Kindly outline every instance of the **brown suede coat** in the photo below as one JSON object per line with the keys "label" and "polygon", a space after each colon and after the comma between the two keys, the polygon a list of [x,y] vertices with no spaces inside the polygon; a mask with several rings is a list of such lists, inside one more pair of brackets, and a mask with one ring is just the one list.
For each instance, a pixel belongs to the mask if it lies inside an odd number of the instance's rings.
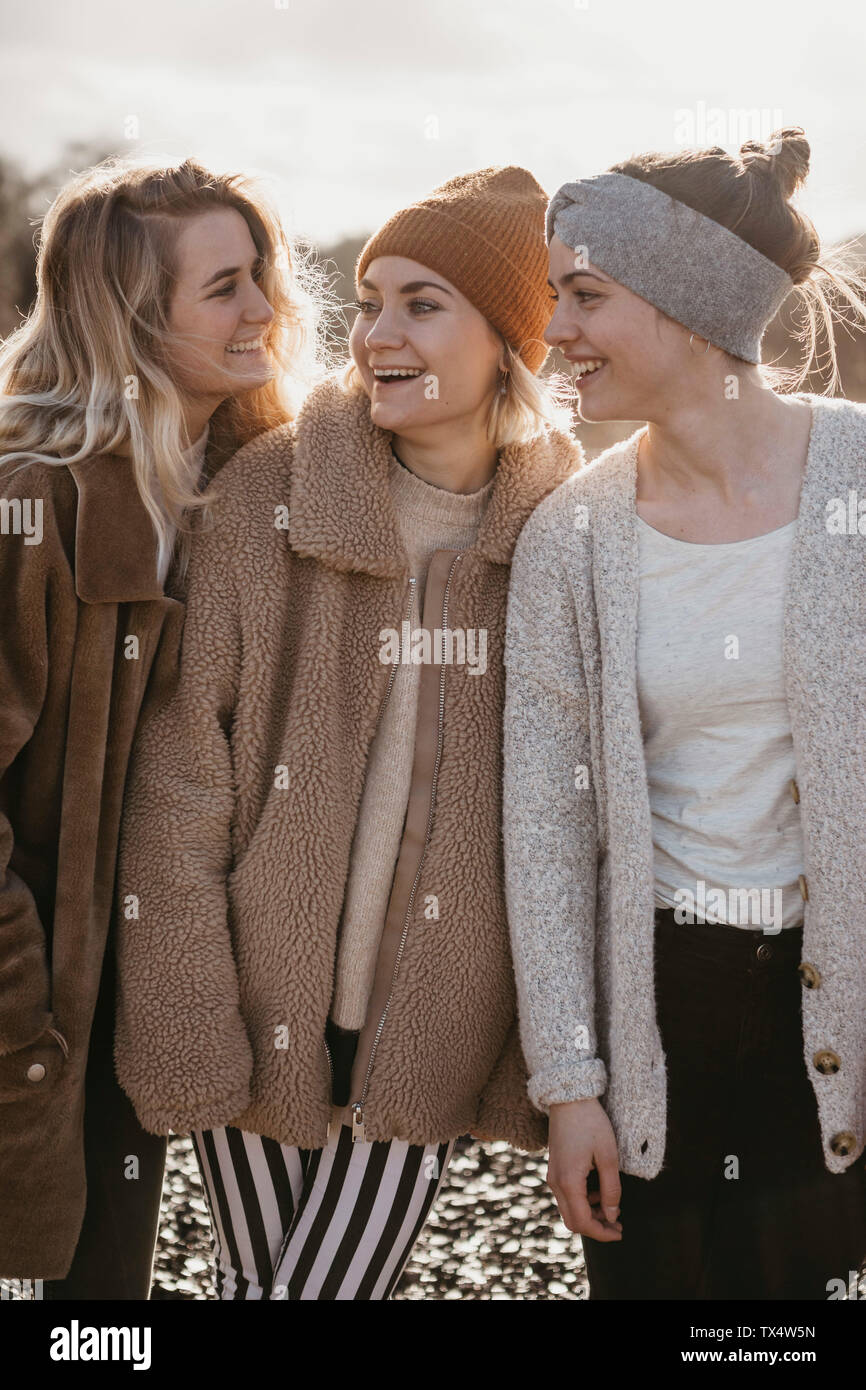
{"label": "brown suede coat", "polygon": [[[176,674],[183,608],[157,581],[157,553],[154,529],[137,491],[130,460],[106,454],[73,466],[7,465],[0,478],[0,585],[0,1124],[0,1276],[62,1278],[67,1274],[79,1236],[86,1196],[83,1132],[84,1083],[88,1046],[111,918],[121,806],[130,749],[141,710],[155,708],[169,693]],[[16,500],[42,500],[43,538],[31,546],[16,532]]]}
{"label": "brown suede coat", "polygon": [[[347,397],[331,378],[311,393],[294,427],[275,430],[243,449],[220,474],[215,528],[195,540],[179,686],[172,700],[141,729],[130,777],[118,885],[126,920],[119,934],[118,1075],[144,1127],[157,1133],[232,1125],[308,1149],[325,1144],[331,1108],[325,1026],[331,1001],[338,928],[370,744],[388,691],[392,667],[379,661],[381,629],[400,629],[409,589],[409,567],[387,483],[391,435],[372,425],[366,396]],[[436,550],[428,574],[422,626],[488,629],[487,671],[473,675],[465,664],[423,664],[412,785],[368,1013],[352,1075],[352,1101],[362,1100],[365,1139],[440,1142],[472,1131],[536,1151],[546,1143],[546,1119],[527,1099],[505,907],[501,831],[502,657],[510,560],[518,534],[534,507],[584,461],[577,442],[556,431],[503,451],[476,545],[464,552]]]}

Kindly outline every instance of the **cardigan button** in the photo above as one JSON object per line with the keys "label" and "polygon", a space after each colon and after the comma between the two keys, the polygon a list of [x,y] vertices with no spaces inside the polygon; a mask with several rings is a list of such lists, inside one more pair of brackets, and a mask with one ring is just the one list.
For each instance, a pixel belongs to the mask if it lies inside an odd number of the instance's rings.
{"label": "cardigan button", "polygon": [[809,963],[804,961],[798,966],[798,970],[802,983],[805,988],[812,989],[819,987],[821,983],[821,976],[816,967]]}
{"label": "cardigan button", "polygon": [[44,1065],[40,1063],[32,1063],[28,1069],[26,1075],[28,1081],[32,1083],[38,1083],[46,1076],[46,1069]]}
{"label": "cardigan button", "polygon": [[805,901],[809,900],[808,886],[807,881],[805,876],[801,874],[798,879],[798,884],[802,899]]}
{"label": "cardigan button", "polygon": [[830,1141],[830,1147],[834,1155],[839,1156],[845,1156],[851,1152],[856,1146],[856,1137],[853,1133],[845,1131],[833,1135]]}
{"label": "cardigan button", "polygon": [[832,1050],[826,1049],[816,1053],[813,1058],[814,1065],[818,1071],[825,1075],[837,1073],[842,1065],[839,1056]]}
{"label": "cardigan button", "polygon": [[796,779],[792,778],[789,783],[789,789],[792,797],[795,803],[799,805],[800,799],[799,788]]}

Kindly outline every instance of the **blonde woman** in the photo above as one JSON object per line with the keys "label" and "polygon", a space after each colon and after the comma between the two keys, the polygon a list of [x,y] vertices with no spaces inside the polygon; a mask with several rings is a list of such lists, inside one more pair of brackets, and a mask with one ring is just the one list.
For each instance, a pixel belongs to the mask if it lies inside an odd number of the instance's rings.
{"label": "blonde woman", "polygon": [[121,935],[118,1072],[146,1129],[192,1131],[213,1220],[219,1293],[223,1299],[378,1300],[389,1298],[445,1174],[456,1138],[469,1131],[537,1150],[546,1142],[543,1118],[527,1102],[504,905],[500,829],[501,661],[509,561],[518,532],[535,505],[582,462],[549,387],[538,380],[550,307],[543,228],[546,196],[527,171],[508,167],[460,175],[389,220],[360,253],[351,370],[312,391],[295,422],[242,450],[216,482],[215,530],[195,540],[181,681],[174,699],[141,731],[125,814],[118,892],[139,905]]}
{"label": "blonde woman", "polygon": [[550,1182],[566,1225],[582,1235],[592,1299],[824,1299],[843,1296],[866,1251],[866,767],[866,579],[863,501],[866,491],[866,406],[807,393],[783,394],[759,355],[764,328],[797,285],[807,317],[805,374],[816,356],[815,325],[844,307],[850,320],[866,321],[865,282],[824,257],[813,224],[789,201],[808,171],[809,147],[800,128],[786,128],[732,156],[720,149],[640,156],[600,176],[563,185],[548,208],[550,277],[559,300],[546,336],[575,366],[581,413],[587,420],[646,419],[648,424],[558,489],[529,520],[516,549],[508,619],[504,818],[508,902],[531,1100],[550,1115]]}
{"label": "blonde woman", "polygon": [[192,161],[169,166],[107,162],[75,179],[53,203],[42,228],[36,305],[0,356],[0,590],[4,606],[0,634],[0,1166],[0,1276],[43,1279],[45,1298],[148,1298],[165,1144],[142,1130],[113,1075],[114,964],[110,922],[121,802],[130,748],[139,717],[168,694],[175,676],[190,518],[202,509],[200,486],[238,446],[290,417],[292,379],[314,347],[313,300],[279,265],[291,264],[280,228],[259,194],[241,179],[213,174]]}

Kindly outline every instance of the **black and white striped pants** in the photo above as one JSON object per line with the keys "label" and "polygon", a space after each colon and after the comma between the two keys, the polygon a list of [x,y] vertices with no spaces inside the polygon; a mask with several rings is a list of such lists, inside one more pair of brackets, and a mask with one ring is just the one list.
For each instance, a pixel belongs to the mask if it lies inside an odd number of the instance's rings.
{"label": "black and white striped pants", "polygon": [[210,1212],[215,1248],[217,1290],[221,1300],[384,1300],[390,1297],[441,1186],[456,1141],[419,1146],[400,1140],[351,1143],[351,1126],[332,1126],[327,1147],[308,1151],[231,1127],[193,1132],[192,1137]]}

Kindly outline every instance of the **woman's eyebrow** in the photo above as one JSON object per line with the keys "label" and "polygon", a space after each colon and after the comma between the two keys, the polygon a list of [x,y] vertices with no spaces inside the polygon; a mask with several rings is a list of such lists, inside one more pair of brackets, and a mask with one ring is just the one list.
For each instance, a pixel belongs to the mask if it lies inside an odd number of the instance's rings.
{"label": "woman's eyebrow", "polygon": [[[414,293],[426,287],[430,287],[450,295],[453,293],[443,285],[436,282],[419,280],[411,282],[401,287],[400,292],[402,294]],[[359,288],[367,288],[375,291],[377,288],[371,280],[366,278],[359,282]]]}
{"label": "woman's eyebrow", "polygon": [[[580,277],[587,277],[596,280],[600,283],[605,284],[609,281],[587,270],[576,270],[562,277],[559,282],[561,286],[568,286],[576,279]],[[547,281],[554,288],[553,282]]]}
{"label": "woman's eyebrow", "polygon": [[[239,273],[242,267],[238,266],[233,266],[221,270],[214,274],[205,282],[199,287],[202,289],[206,288],[220,280]],[[250,262],[250,270],[263,259],[258,253]]]}

